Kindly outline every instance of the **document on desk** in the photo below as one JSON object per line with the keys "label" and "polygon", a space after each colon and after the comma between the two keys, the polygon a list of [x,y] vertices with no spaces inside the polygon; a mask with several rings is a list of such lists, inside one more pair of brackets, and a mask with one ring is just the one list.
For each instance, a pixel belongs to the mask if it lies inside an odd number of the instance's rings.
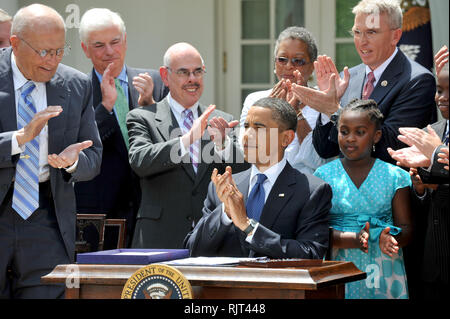
{"label": "document on desk", "polygon": [[255,258],[231,257],[189,257],[191,258],[186,258],[168,261],[161,263],[167,264],[173,266],[232,266],[237,265],[242,262],[256,261],[262,258],[261,257]]}

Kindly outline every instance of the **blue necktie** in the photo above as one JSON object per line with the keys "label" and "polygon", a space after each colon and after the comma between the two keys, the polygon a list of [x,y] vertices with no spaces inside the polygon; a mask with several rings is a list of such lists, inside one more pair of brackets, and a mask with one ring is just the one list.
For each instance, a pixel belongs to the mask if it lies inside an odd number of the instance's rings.
{"label": "blue necktie", "polygon": [[[39,135],[25,145],[25,150],[21,155],[16,167],[15,181],[14,188],[12,207],[25,221],[39,206]],[[29,80],[20,90],[21,92],[18,103],[18,112],[17,123],[18,129],[22,128],[28,124],[36,113],[36,109],[32,101],[31,93],[35,87],[34,83]]]}
{"label": "blue necktie", "polygon": [[267,176],[263,174],[257,174],[257,181],[252,190],[248,198],[246,207],[247,213],[248,218],[251,218],[257,221],[259,221],[261,214],[265,201],[265,192],[263,186],[264,181],[267,179]]}
{"label": "blue necktie", "polygon": [[[199,152],[199,141],[196,141],[190,145],[190,156],[194,171],[197,173],[198,165],[198,160],[197,160]],[[185,131],[186,132],[187,132],[192,128],[193,122],[193,113],[190,109],[186,109],[181,113],[185,116],[183,124]]]}

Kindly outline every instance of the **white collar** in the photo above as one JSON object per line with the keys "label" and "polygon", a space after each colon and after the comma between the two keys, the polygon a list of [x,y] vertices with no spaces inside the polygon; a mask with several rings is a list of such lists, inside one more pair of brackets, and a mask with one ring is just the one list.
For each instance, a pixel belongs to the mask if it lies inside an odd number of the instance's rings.
{"label": "white collar", "polygon": [[[279,175],[284,168],[286,164],[286,160],[284,156],[283,159],[279,162],[273,165],[263,173],[259,171],[259,169],[253,164],[251,167],[250,182],[250,186],[256,183],[256,176],[258,174],[263,174],[267,176],[267,180],[269,181],[271,185],[274,185]],[[254,178],[255,180],[253,183]]]}
{"label": "white collar", "polygon": [[[170,106],[172,111],[175,113],[176,117],[182,119],[183,117],[183,113],[182,113],[186,108],[184,107],[173,98],[169,92],[167,97],[168,99],[169,106]],[[199,103],[198,100],[195,104],[188,108],[189,109],[193,112],[194,119],[198,117],[198,109]]]}
{"label": "white collar", "polygon": [[381,77],[383,73],[387,67],[391,62],[394,58],[398,51],[398,48],[396,47],[392,55],[379,66],[379,67],[372,71],[370,68],[370,67],[366,65],[366,77],[367,79],[367,75],[371,72],[373,72],[375,79],[374,87],[378,81]]}
{"label": "white collar", "polygon": [[[20,90],[29,80],[25,78],[25,77],[18,67],[16,63],[15,57],[13,51],[11,54],[11,66],[13,75],[13,79],[14,87],[15,91]],[[44,82],[39,82],[31,81],[36,84],[35,85],[38,92],[39,91],[46,87]]]}

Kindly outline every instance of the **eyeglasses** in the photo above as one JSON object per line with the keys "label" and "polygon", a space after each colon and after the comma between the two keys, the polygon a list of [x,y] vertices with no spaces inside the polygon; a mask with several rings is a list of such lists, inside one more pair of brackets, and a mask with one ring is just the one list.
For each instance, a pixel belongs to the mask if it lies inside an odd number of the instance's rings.
{"label": "eyeglasses", "polygon": [[294,67],[298,67],[306,65],[312,63],[310,62],[306,62],[306,60],[302,58],[291,58],[291,59],[284,57],[276,57],[275,60],[278,63],[282,65],[287,65],[290,60],[291,62]]}
{"label": "eyeglasses", "polygon": [[66,44],[63,48],[56,49],[49,49],[37,50],[34,48],[26,41],[22,38],[19,39],[25,43],[42,58],[45,58],[49,56],[52,57],[55,55],[59,58],[65,56],[69,54],[71,48],[70,45]]}
{"label": "eyeglasses", "polygon": [[379,31],[375,30],[361,31],[357,29],[353,29],[355,30],[350,30],[349,33],[352,37],[360,39],[361,38],[365,35],[367,39],[372,39],[376,37],[378,35],[385,32],[391,31],[392,30]]}
{"label": "eyeglasses", "polygon": [[187,79],[189,78],[191,74],[196,78],[202,78],[206,73],[206,71],[202,68],[198,68],[193,71],[192,72],[186,69],[182,68],[175,71],[173,71],[170,67],[166,67],[169,71],[175,73],[177,76],[182,77]]}

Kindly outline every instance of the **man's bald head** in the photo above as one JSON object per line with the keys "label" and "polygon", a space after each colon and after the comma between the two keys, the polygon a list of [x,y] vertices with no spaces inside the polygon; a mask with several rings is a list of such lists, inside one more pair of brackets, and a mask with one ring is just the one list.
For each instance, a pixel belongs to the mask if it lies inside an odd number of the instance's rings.
{"label": "man's bald head", "polygon": [[11,30],[11,35],[26,36],[27,33],[32,32],[41,31],[45,32],[50,31],[57,29],[63,29],[65,33],[65,25],[64,20],[58,12],[52,8],[41,4],[33,4],[26,7],[21,8],[14,16]]}

